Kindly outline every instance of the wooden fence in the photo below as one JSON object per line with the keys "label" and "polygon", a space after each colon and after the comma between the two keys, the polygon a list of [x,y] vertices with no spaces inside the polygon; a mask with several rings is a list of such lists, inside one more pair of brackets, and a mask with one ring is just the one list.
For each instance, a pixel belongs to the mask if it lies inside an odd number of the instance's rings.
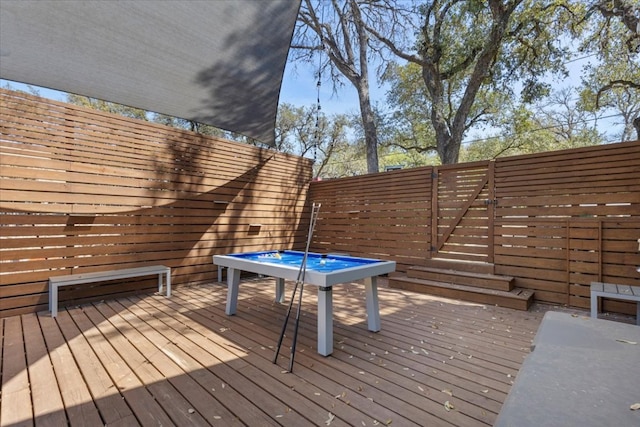
{"label": "wooden fence", "polygon": [[[49,276],[159,263],[172,267],[174,285],[212,282],[217,274],[211,262],[212,254],[276,248],[300,248],[304,246],[310,202],[323,203],[311,249],[396,260],[399,271],[440,258],[490,265],[495,273],[516,277],[516,286],[534,290],[538,300],[587,308],[589,300],[588,285],[592,280],[638,285],[640,276],[635,269],[640,263],[640,145],[638,141],[451,166],[425,167],[311,183],[311,163],[305,159],[0,89],[0,310],[0,316],[46,309]],[[73,303],[154,289],[154,279],[131,284],[115,283],[62,291],[61,300]],[[606,309],[631,312],[630,305],[611,301]]]}
{"label": "wooden fence", "polygon": [[[304,242],[307,193],[312,174],[310,161],[297,157],[78,107],[5,90],[0,90],[0,156],[0,316],[47,309],[49,276],[162,263],[171,267],[174,284],[210,282],[217,276],[210,255],[270,248],[293,248],[297,242]],[[95,288],[87,286],[61,291],[61,301],[80,302],[90,298],[115,296],[154,288],[155,282],[149,278],[133,285],[114,282]]]}
{"label": "wooden fence", "polygon": [[[534,290],[537,300],[588,308],[590,281],[601,281],[635,285],[640,284],[638,240],[640,236],[640,141],[498,159],[494,161],[448,166],[418,168],[312,183],[309,196],[313,201],[323,203],[312,246],[315,251],[336,251],[395,260],[401,272],[413,265],[424,265],[431,257],[489,264],[495,273],[516,277],[515,286]],[[632,312],[627,303],[608,302],[607,309]]]}

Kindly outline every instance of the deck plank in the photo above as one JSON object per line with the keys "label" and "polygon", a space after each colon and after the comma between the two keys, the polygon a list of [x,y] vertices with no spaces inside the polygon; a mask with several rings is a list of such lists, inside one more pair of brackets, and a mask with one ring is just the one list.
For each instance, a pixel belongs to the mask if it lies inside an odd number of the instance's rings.
{"label": "deck plank", "polygon": [[79,309],[68,309],[60,312],[56,318],[57,324],[71,351],[76,364],[82,375],[98,409],[104,424],[110,426],[125,425],[129,423],[134,426],[137,421],[132,410],[127,404],[120,392],[111,379],[107,371],[94,351],[91,345],[72,318],[71,312]]}
{"label": "deck plank", "polygon": [[167,324],[175,313],[165,316],[159,311],[151,314],[136,306],[129,300],[122,300],[118,302],[128,308],[129,312],[140,319],[145,319],[148,326],[144,335],[150,340],[186,372],[205,390],[213,396],[220,404],[220,414],[216,413],[212,419],[217,419],[218,415],[226,424],[234,421],[232,414],[242,422],[252,425],[277,425],[248,399],[229,384],[233,383],[233,379],[217,374],[215,367],[210,369],[206,366],[215,365],[216,356],[199,349],[183,337],[190,332],[183,324],[177,329],[170,328]]}
{"label": "deck plank", "polygon": [[[288,361],[281,360],[280,365],[274,365],[271,361],[274,354],[273,345],[278,335],[274,332],[267,342],[264,334],[255,334],[256,326],[252,325],[245,329],[240,325],[244,322],[237,323],[241,316],[227,317],[224,313],[224,304],[219,304],[217,316],[208,314],[213,304],[208,304],[206,293],[199,293],[201,297],[196,300],[184,300],[184,304],[190,304],[189,312],[193,312],[194,304],[201,304],[194,307],[201,307],[194,315],[194,319],[199,317],[198,321],[212,330],[224,330],[225,337],[233,337],[233,342],[237,342],[241,347],[255,351],[247,357],[254,363],[260,366],[281,381],[287,381],[290,376],[282,373],[287,365]],[[329,412],[343,410],[343,415],[353,420],[357,419],[358,424],[367,418],[364,412],[356,411],[355,405],[345,405],[334,397],[343,391],[345,387],[341,387],[329,393],[320,389],[315,388],[305,394],[310,400],[317,401],[321,398],[326,398],[332,404],[317,414],[316,424],[321,424],[329,418]],[[286,383],[287,388],[295,387],[295,390],[306,389],[301,387],[310,384],[317,386],[319,382],[311,379],[302,383]],[[210,317],[222,319],[224,323],[217,323],[210,321]],[[171,302],[158,300],[159,302],[169,304],[176,304],[177,297]],[[330,425],[341,425],[340,420],[336,420]],[[227,327],[229,322],[235,323],[232,328]],[[297,358],[303,358],[305,354],[301,354]],[[303,401],[296,404],[308,404]],[[297,365],[294,371],[300,370]],[[346,410],[341,406],[348,406]],[[255,358],[253,354],[260,357]]]}
{"label": "deck plank", "polygon": [[[533,310],[526,312],[450,300],[379,286],[382,328],[377,334],[367,330],[364,288],[360,283],[334,287],[334,354],[325,358],[316,352],[317,295],[313,286],[305,289],[294,373],[287,373],[292,328],[288,329],[277,365],[271,362],[287,306],[274,302],[273,279],[251,279],[242,281],[237,315],[225,315],[226,286],[219,284],[177,287],[170,298],[154,295],[132,296],[63,309],[55,320],[43,313],[3,318],[1,338],[2,399],[0,403],[0,426],[33,425],[55,417],[56,424],[125,426],[134,425],[327,426],[372,426],[377,425],[492,426],[529,348],[544,312]],[[455,408],[447,412],[444,405],[448,400]],[[286,298],[292,289],[288,283]]]}
{"label": "deck plank", "polygon": [[24,337],[22,329],[22,317],[10,317],[3,320],[3,338],[2,391],[0,406],[0,426],[32,426],[34,421],[25,350]]}
{"label": "deck plank", "polygon": [[[332,396],[339,396],[342,402],[348,401],[348,406],[359,409],[358,423],[365,422],[377,412],[382,412],[375,418],[380,423],[391,419],[394,424],[407,425],[420,425],[427,421],[434,425],[451,425],[450,422],[435,418],[426,420],[424,410],[418,411],[413,405],[407,404],[408,396],[401,400],[396,397],[399,390],[380,392],[381,388],[387,387],[392,388],[393,384],[380,377],[368,377],[364,375],[366,368],[360,365],[354,365],[357,359],[352,360],[345,364],[339,362],[336,358],[337,352],[329,359],[316,355],[315,317],[306,312],[302,317],[304,322],[300,327],[300,335],[298,339],[298,350],[305,350],[296,356],[296,362],[313,370],[318,375],[314,379],[314,385],[323,377],[332,380],[333,385],[327,384],[324,392]],[[270,319],[279,318],[277,323],[282,322],[284,315],[284,307],[275,305],[268,299],[253,298],[252,310],[234,316],[234,325],[244,325],[246,329],[239,332],[245,337],[256,324],[266,324]],[[264,348],[275,345],[279,332],[277,326],[273,325],[270,337],[263,336],[257,344]],[[280,315],[266,312],[267,306],[280,308]],[[379,411],[384,407],[402,407],[401,414],[390,410]],[[283,357],[280,363],[284,366],[288,366],[288,360]],[[365,386],[372,382],[377,384],[373,387],[368,387],[365,393]],[[273,356],[273,349],[266,352],[268,357]],[[437,404],[437,410],[441,409],[441,405]],[[207,298],[205,294],[201,294],[203,299]],[[407,395],[404,389],[402,394]],[[312,303],[306,306],[311,307]],[[432,405],[431,409],[436,410]]]}
{"label": "deck plank", "polygon": [[148,315],[138,316],[130,311],[120,301],[109,301],[107,303],[110,309],[117,313],[120,318],[111,317],[112,321],[129,341],[134,344],[137,350],[148,357],[148,361],[190,402],[193,407],[205,420],[219,420],[230,426],[242,425],[237,418],[212,396],[208,389],[201,385],[180,366],[180,360],[176,360],[171,348],[175,345],[168,339],[163,337],[144,320]]}
{"label": "deck plank", "polygon": [[42,312],[37,315],[49,353],[55,375],[64,405],[69,424],[73,426],[87,426],[104,424],[80,370],[74,360],[74,356],[64,338],[55,320],[51,316]]}
{"label": "deck plank", "polygon": [[[178,338],[181,348],[188,346],[192,349],[191,355],[198,353],[196,346],[204,350],[208,350],[218,359],[214,369],[224,373],[223,379],[229,387],[239,386],[254,396],[252,403],[281,423],[285,423],[289,425],[317,425],[309,419],[320,413],[321,407],[299,398],[296,406],[292,407],[287,403],[297,399],[295,393],[288,387],[283,387],[274,379],[272,375],[281,375],[281,371],[274,366],[270,367],[272,371],[269,375],[254,367],[245,359],[249,356],[247,351],[238,347],[224,337],[225,328],[214,328],[195,325]],[[167,326],[180,327],[180,320],[188,321],[188,319],[176,314],[167,318]],[[202,359],[206,362],[211,363],[213,358],[205,355]],[[218,335],[222,333],[222,338]]]}
{"label": "deck plank", "polygon": [[64,406],[48,350],[47,350],[41,328],[36,314],[32,313],[22,316],[24,333],[29,339],[25,339],[25,347],[34,415],[36,426],[59,426],[67,423]]}

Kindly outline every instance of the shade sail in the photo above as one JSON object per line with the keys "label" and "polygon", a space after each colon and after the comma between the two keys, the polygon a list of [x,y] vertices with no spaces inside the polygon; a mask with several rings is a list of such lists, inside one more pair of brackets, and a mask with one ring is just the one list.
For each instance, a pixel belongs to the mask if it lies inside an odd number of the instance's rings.
{"label": "shade sail", "polygon": [[117,1],[45,1],[1,0],[0,5],[0,77],[6,79],[88,96],[177,117],[196,121],[239,133],[269,144],[274,143],[274,126],[283,74],[300,0]]}

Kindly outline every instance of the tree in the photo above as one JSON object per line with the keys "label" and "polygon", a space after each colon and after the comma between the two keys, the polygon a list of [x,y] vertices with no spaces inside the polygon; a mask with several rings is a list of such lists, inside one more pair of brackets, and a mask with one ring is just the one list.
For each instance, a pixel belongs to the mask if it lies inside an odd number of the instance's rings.
{"label": "tree", "polygon": [[[569,52],[555,42],[565,30],[571,16],[569,3],[555,0],[490,0],[486,1],[434,0],[423,3],[409,11],[397,6],[399,2],[392,0],[381,0],[374,3],[388,12],[387,20],[397,25],[385,27],[367,24],[366,29],[400,59],[418,65],[429,99],[429,115],[435,134],[438,153],[443,164],[457,163],[462,140],[468,129],[488,111],[475,105],[476,114],[472,113],[475,103],[483,89],[513,94],[514,82],[522,82],[521,96],[524,100],[533,101],[546,94],[548,89],[541,79],[544,73],[564,71],[563,62]],[[398,26],[402,18],[417,36],[417,41],[406,41],[406,31],[400,39],[395,32],[389,30]]]}
{"label": "tree", "polygon": [[79,95],[68,93],[67,96],[67,102],[76,105],[96,110],[120,115],[126,117],[142,120],[148,120],[146,111],[141,109],[130,107],[115,103]]}
{"label": "tree", "polygon": [[592,111],[611,110],[623,116],[624,129],[619,136],[621,140],[631,139],[632,130],[635,126],[636,138],[640,139],[640,5],[628,0],[600,0],[592,2],[586,10],[583,18],[579,24],[585,27],[586,31],[579,49],[584,52],[592,52],[605,67],[592,65],[585,67],[584,88],[581,95],[585,107]]}
{"label": "tree", "polygon": [[178,118],[162,114],[156,113],[152,117],[152,122],[175,128],[187,130],[204,135],[230,139],[228,133],[223,130],[213,126],[196,122],[191,120]]}
{"label": "tree", "polygon": [[502,131],[501,135],[488,138],[482,138],[472,142],[461,151],[461,159],[465,161],[472,161],[492,159],[504,156],[530,154],[548,151],[575,148],[599,144],[602,139],[595,127],[595,121],[593,115],[580,107],[579,103],[572,99],[576,90],[572,88],[566,88],[552,94],[545,103],[537,103],[532,109],[523,104],[510,106],[505,109],[505,113],[500,120]]}
{"label": "tree", "polygon": [[361,3],[355,0],[345,0],[341,6],[337,0],[325,1],[303,0],[299,16],[299,21],[302,25],[297,26],[295,37],[292,47],[303,52],[301,58],[312,59],[314,52],[321,50],[326,53],[328,60],[321,68],[329,67],[334,84],[338,84],[338,76],[343,76],[354,86],[358,95],[361,119],[363,124],[366,146],[367,172],[372,173],[379,171],[378,152],[378,139],[375,118],[370,98],[369,67],[369,36],[365,29],[361,8]]}
{"label": "tree", "polygon": [[326,116],[313,107],[305,108],[284,103],[279,107],[276,125],[276,150],[300,156],[312,157],[314,161],[314,177],[320,177],[326,168],[334,159],[337,147],[348,147],[350,143],[347,139],[348,119],[345,115],[335,115],[331,117]]}

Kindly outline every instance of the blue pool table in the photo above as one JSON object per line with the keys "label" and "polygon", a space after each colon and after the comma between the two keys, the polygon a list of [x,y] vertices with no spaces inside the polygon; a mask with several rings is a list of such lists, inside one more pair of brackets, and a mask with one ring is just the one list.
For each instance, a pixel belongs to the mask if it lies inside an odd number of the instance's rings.
{"label": "blue pool table", "polygon": [[[333,352],[333,319],[332,286],[343,283],[364,279],[366,292],[366,305],[369,331],[380,331],[380,318],[377,287],[377,276],[395,271],[396,262],[334,254],[308,253],[307,266],[303,283],[318,286],[318,320],[317,329],[318,353],[326,357]],[[280,303],[284,302],[284,281],[297,279],[304,252],[296,251],[261,251],[223,255],[213,255],[213,261],[215,265],[228,268],[227,277],[227,292],[226,315],[236,314],[240,277],[240,272],[246,271],[276,278],[276,301]]]}

